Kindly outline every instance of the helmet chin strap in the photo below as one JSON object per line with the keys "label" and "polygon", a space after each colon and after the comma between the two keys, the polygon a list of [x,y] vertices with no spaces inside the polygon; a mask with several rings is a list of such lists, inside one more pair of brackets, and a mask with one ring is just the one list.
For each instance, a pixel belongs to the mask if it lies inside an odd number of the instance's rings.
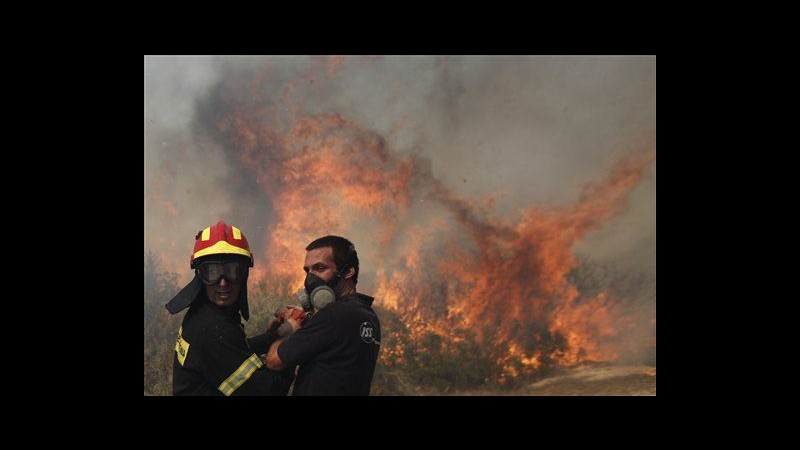
{"label": "helmet chin strap", "polygon": [[249,275],[249,269],[245,271],[244,277],[241,283],[241,287],[239,297],[237,300],[237,304],[240,312],[245,321],[249,320],[249,308],[247,291],[248,291],[247,283]]}

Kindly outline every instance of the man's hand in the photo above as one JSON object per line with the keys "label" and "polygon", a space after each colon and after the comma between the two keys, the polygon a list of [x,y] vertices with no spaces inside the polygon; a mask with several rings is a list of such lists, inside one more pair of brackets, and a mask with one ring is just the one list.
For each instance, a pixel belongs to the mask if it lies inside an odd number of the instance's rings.
{"label": "man's hand", "polygon": [[289,306],[287,311],[284,317],[286,323],[291,326],[291,331],[289,334],[293,333],[301,327],[306,318],[306,312],[301,308],[293,306]]}

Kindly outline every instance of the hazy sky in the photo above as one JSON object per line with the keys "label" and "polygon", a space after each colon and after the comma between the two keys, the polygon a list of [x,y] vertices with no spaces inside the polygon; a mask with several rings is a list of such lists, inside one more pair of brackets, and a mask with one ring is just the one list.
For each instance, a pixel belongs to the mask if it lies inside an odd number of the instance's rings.
{"label": "hazy sky", "polygon": [[[269,77],[261,92],[278,97],[285,83],[314,76],[319,89],[297,92],[306,114],[336,112],[385,137],[390,148],[400,153],[415,151],[430,159],[433,174],[450,188],[471,199],[494,194],[498,213],[505,216],[536,204],[567,204],[576,201],[582,184],[601,179],[620,156],[655,145],[655,57],[613,57],[431,56],[317,58],[284,56],[278,57],[145,57],[145,249],[157,247],[185,273],[195,232],[223,218],[232,223],[252,223],[261,211],[251,198],[230,187],[229,179],[236,176],[237,167],[223,147],[198,130],[208,125],[196,115],[198,102],[212,100],[214,89],[239,75],[267,66]],[[576,252],[645,271],[655,271],[655,163],[629,198],[627,209],[577,245]],[[254,248],[264,248],[263,235],[255,229],[248,236]]]}

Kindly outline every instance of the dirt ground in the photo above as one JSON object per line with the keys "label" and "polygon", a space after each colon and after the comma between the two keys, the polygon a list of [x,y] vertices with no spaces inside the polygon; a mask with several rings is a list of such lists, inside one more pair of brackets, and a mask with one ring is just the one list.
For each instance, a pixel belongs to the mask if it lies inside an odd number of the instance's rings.
{"label": "dirt ground", "polygon": [[656,368],[645,366],[622,366],[617,367],[581,368],[566,374],[548,378],[529,385],[516,395],[562,395],[567,396],[581,395],[636,396],[644,395],[656,396]]}
{"label": "dirt ground", "polygon": [[649,366],[608,366],[606,367],[583,367],[571,369],[565,369],[546,378],[514,390],[501,392],[460,392],[453,395],[501,395],[524,396],[656,396],[656,368]]}

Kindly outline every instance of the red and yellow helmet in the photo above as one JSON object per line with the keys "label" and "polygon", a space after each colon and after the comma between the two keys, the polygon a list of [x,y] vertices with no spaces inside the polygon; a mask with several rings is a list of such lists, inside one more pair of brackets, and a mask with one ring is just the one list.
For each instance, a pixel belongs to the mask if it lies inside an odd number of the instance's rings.
{"label": "red and yellow helmet", "polygon": [[250,267],[253,267],[253,255],[250,251],[248,242],[241,230],[220,220],[213,226],[204,229],[197,234],[193,252],[190,262],[191,268],[195,269],[195,263],[198,258],[210,255],[229,254],[241,255],[250,258]]}

